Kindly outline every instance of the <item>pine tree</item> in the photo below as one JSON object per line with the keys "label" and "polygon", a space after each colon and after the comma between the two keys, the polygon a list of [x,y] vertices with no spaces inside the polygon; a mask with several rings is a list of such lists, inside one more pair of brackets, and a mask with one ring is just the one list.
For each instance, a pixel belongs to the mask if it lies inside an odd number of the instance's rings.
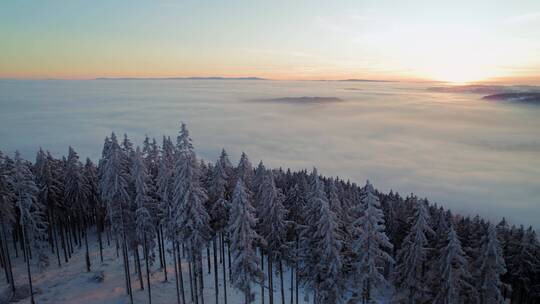
{"label": "pine tree", "polygon": [[229,230],[231,241],[231,248],[233,253],[232,270],[232,279],[233,285],[244,293],[245,297],[245,304],[253,302],[253,296],[251,290],[251,283],[261,280],[263,274],[259,268],[258,261],[254,247],[254,243],[259,237],[255,230],[256,220],[254,216],[254,208],[251,206],[249,197],[241,178],[238,178],[231,202],[232,207],[229,225]]}
{"label": "pine tree", "polygon": [[167,281],[167,267],[165,251],[165,246],[163,238],[166,238],[174,243],[176,242],[176,210],[178,206],[172,205],[172,180],[174,160],[174,147],[170,139],[164,136],[162,146],[161,156],[159,160],[159,165],[156,179],[157,193],[159,200],[159,224],[160,226],[158,232],[162,239],[160,243],[160,258],[161,256],[164,275],[164,280]]}
{"label": "pine tree", "polygon": [[83,224],[86,243],[86,268],[87,272],[90,272],[91,268],[87,238],[86,215],[89,211],[88,200],[90,193],[88,187],[88,182],[83,174],[82,165],[79,160],[79,157],[72,147],[69,147],[68,157],[66,167],[65,178],[64,176],[65,184],[64,192],[65,202],[70,208],[73,214],[72,215],[78,222]]}
{"label": "pine tree", "polygon": [[[372,292],[374,288],[388,286],[389,284],[382,272],[384,265],[394,263],[393,259],[387,252],[387,250],[392,250],[392,245],[389,240],[384,231],[385,229],[383,212],[380,208],[379,200],[372,185],[368,181],[363,189],[364,193],[362,199],[362,203],[365,209],[361,211],[356,209],[355,214],[362,214],[353,224],[356,229],[357,238],[353,241],[352,248],[358,257],[356,264],[356,271],[357,277],[354,281],[355,291],[358,295],[362,295],[364,302],[370,302],[372,299]],[[361,204],[356,208],[362,208]]]}
{"label": "pine tree", "polygon": [[472,278],[468,268],[468,263],[465,252],[463,250],[459,239],[452,223],[448,230],[446,246],[442,248],[439,260],[439,271],[440,287],[433,303],[450,304],[469,303],[469,301],[476,301],[476,296],[474,288],[471,282]]}
{"label": "pine tree", "polygon": [[13,226],[16,222],[16,215],[14,202],[15,196],[12,183],[11,174],[9,166],[10,161],[8,157],[3,155],[0,150],[0,232],[1,254],[4,259],[3,263],[7,280],[10,285],[12,292],[15,292],[15,283],[13,275],[12,265],[9,250],[7,235],[7,227]]}
{"label": "pine tree", "polygon": [[243,152],[242,152],[240,160],[236,170],[236,178],[238,179],[242,179],[242,180],[245,185],[246,190],[250,191],[250,195],[253,195],[253,191],[254,191],[253,187],[255,177],[252,165],[247,155]]}
{"label": "pine tree", "polygon": [[339,274],[341,270],[341,258],[340,256],[341,244],[338,237],[338,229],[337,218],[330,208],[328,198],[325,192],[324,185],[320,179],[315,167],[310,177],[311,181],[306,202],[306,207],[303,214],[306,223],[301,235],[301,263],[299,266],[299,270],[304,286],[309,290],[315,293],[315,303],[337,303],[342,300],[341,292],[343,283],[339,279]]}
{"label": "pine tree", "polygon": [[145,262],[146,262],[146,271],[149,302],[150,304],[152,301],[150,279],[150,272],[149,268],[150,264],[150,260],[153,260],[153,255],[150,254],[155,246],[154,240],[156,235],[153,219],[149,210],[152,203],[151,199],[147,194],[149,181],[144,161],[139,147],[136,148],[133,163],[132,173],[135,184],[135,203],[137,207],[135,216],[136,218],[136,234],[138,238],[138,243],[142,244]]}
{"label": "pine tree", "polygon": [[12,178],[12,182],[15,200],[15,203],[18,208],[24,246],[24,250],[27,266],[27,270],[29,282],[31,298],[31,303],[34,303],[33,288],[30,267],[30,248],[32,246],[34,254],[37,254],[38,267],[42,269],[48,265],[48,256],[44,251],[46,246],[43,241],[47,239],[47,224],[46,219],[45,206],[41,205],[37,199],[38,192],[39,190],[35,184],[34,180],[34,176],[27,164],[21,157],[18,150],[15,155],[15,160]]}
{"label": "pine tree", "polygon": [[127,230],[130,225],[129,221],[131,220],[130,209],[130,205],[131,199],[128,191],[129,169],[129,162],[127,157],[118,143],[115,134],[112,132],[106,155],[103,160],[103,172],[101,177],[100,186],[102,198],[107,205],[107,212],[109,216],[112,227],[121,240],[125,274],[126,278],[126,291],[130,297],[130,302],[133,303],[128,253],[128,249]]}
{"label": "pine tree", "polygon": [[284,197],[280,190],[276,188],[272,171],[267,171],[264,175],[260,188],[260,199],[259,226],[260,234],[265,241],[265,245],[268,261],[268,276],[270,295],[270,304],[273,304],[273,261],[278,261],[281,287],[282,302],[286,301],[284,300],[283,274],[282,259],[284,256],[285,244],[285,240],[287,229],[287,223],[285,219],[287,212],[283,205]]}
{"label": "pine tree", "polygon": [[489,224],[488,233],[485,242],[482,247],[480,259],[480,266],[478,270],[479,274],[479,280],[478,284],[480,296],[480,303],[485,304],[492,303],[496,304],[505,302],[502,293],[502,289],[503,285],[500,279],[501,275],[506,272],[505,262],[502,253],[502,249],[497,238],[496,228]]}
{"label": "pine tree", "polygon": [[97,167],[94,164],[89,158],[87,158],[84,167],[83,172],[87,184],[86,187],[88,192],[87,197],[88,206],[92,211],[94,213],[96,222],[95,223],[97,232],[98,242],[100,254],[100,259],[103,263],[103,253],[102,234],[104,229],[104,225],[105,209],[100,199],[99,192],[99,183]]}
{"label": "pine tree", "polygon": [[402,243],[402,247],[398,252],[398,261],[396,282],[398,287],[404,291],[409,303],[421,303],[427,300],[426,295],[428,291],[427,270],[427,261],[429,250],[427,236],[436,234],[429,225],[429,214],[424,202],[416,200],[414,216],[408,220],[412,223],[412,227]]}
{"label": "pine tree", "polygon": [[192,263],[196,268],[194,272],[195,276],[194,280],[195,286],[199,286],[200,299],[204,303],[203,296],[201,250],[207,243],[211,234],[209,221],[210,219],[204,205],[207,199],[206,191],[200,184],[200,169],[186,125],[182,123],[180,132],[177,141],[177,154],[174,172],[174,189],[172,201],[178,208],[176,215],[178,231],[181,241],[188,245],[189,251],[188,257]]}
{"label": "pine tree", "polygon": [[514,229],[512,242],[507,261],[508,274],[512,287],[512,300],[520,303],[537,298],[538,299],[539,295],[535,293],[534,286],[539,284],[540,266],[540,257],[538,254],[540,246],[535,231],[530,227],[526,230],[522,227],[519,229]]}
{"label": "pine tree", "polygon": [[60,253],[60,249],[58,245],[58,237],[56,233],[57,227],[55,227],[56,219],[56,210],[58,209],[62,200],[63,192],[63,187],[59,184],[64,181],[59,180],[54,173],[54,166],[53,159],[47,151],[47,154],[40,148],[36,157],[36,162],[34,168],[36,180],[36,184],[39,189],[38,199],[42,205],[46,206],[49,225],[49,239],[54,252],[56,253],[58,264],[58,266],[61,266]]}
{"label": "pine tree", "polygon": [[[215,302],[218,303],[219,299],[218,273],[217,264],[217,242],[220,241],[221,249],[223,245],[220,240],[223,240],[223,235],[229,219],[229,202],[228,183],[229,179],[228,172],[230,173],[233,171],[228,170],[227,167],[231,168],[225,150],[222,150],[221,156],[216,162],[213,168],[213,173],[209,189],[210,209],[209,207],[210,224],[214,233],[213,237],[214,265]],[[225,304],[227,299],[227,289],[225,263],[223,263],[223,283]],[[220,252],[220,257],[222,260],[223,257]]]}

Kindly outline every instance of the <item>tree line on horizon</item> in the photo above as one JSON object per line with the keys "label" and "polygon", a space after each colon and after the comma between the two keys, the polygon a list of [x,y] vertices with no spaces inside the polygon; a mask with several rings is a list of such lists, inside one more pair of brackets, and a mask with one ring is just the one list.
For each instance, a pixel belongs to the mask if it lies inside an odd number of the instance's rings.
{"label": "tree line on horizon", "polygon": [[[86,271],[90,272],[94,261],[90,260],[88,233],[95,233],[102,263],[104,246],[114,246],[124,268],[126,293],[133,304],[132,278],[137,279],[140,289],[146,288],[151,303],[151,268],[159,268],[166,282],[174,275],[177,303],[204,303],[204,263],[214,278],[215,303],[227,303],[227,281],[243,293],[245,303],[299,303],[299,287],[313,295],[313,303],[372,303],[384,294],[390,294],[394,303],[481,303],[538,303],[540,299],[540,244],[533,228],[510,226],[505,219],[495,225],[477,216],[461,216],[411,194],[405,197],[391,191],[387,194],[377,191],[369,181],[363,186],[342,179],[321,176],[314,167],[313,172],[265,168],[262,161],[254,168],[244,152],[237,166],[232,166],[224,149],[215,163],[206,163],[197,157],[186,125],[182,123],[176,141],[164,136],[161,146],[147,136],[141,147],[134,147],[126,134],[121,142],[114,133],[105,139],[101,158],[96,166],[89,158],[83,164],[74,149],[69,147],[67,157],[57,158],[40,149],[34,163],[24,160],[17,151],[12,159],[0,152],[0,260],[6,282],[16,291],[12,260],[21,256],[25,261],[32,304],[34,302],[30,264],[34,263],[43,271],[52,261],[60,267],[71,259],[76,247],[84,247]],[[284,286],[285,268],[290,270],[290,288]],[[183,279],[182,260],[187,261],[189,278]],[[279,299],[264,289],[277,290],[279,281]],[[172,270],[166,261],[173,258]],[[261,288],[258,297],[254,293],[255,288]]]}

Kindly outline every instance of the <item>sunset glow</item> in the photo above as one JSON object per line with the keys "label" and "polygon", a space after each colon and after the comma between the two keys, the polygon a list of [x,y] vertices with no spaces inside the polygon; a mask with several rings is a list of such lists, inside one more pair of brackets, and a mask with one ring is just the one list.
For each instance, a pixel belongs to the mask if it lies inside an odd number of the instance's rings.
{"label": "sunset glow", "polygon": [[283,1],[265,3],[221,2],[211,6],[196,2],[157,1],[133,4],[127,1],[99,1],[94,5],[60,1],[52,3],[3,2],[0,6],[0,54],[0,78],[69,78],[122,77],[239,76],[255,76],[276,79],[339,79],[357,78],[407,80],[431,80],[463,83],[503,78],[539,82],[540,71],[540,1],[519,1],[519,5],[508,1],[463,1],[397,4],[391,1],[374,4],[369,1],[347,1],[331,5],[322,2],[317,5],[300,1],[293,4]]}

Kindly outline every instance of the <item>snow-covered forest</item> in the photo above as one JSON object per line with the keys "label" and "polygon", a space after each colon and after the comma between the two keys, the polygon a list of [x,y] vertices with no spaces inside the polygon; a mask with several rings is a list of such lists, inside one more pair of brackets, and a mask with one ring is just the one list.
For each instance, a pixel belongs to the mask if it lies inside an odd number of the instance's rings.
{"label": "snow-covered forest", "polygon": [[119,139],[114,133],[105,138],[101,158],[96,164],[91,159],[82,160],[71,146],[66,157],[58,158],[40,149],[33,163],[17,154],[10,156],[0,153],[0,258],[5,300],[23,297],[21,289],[28,290],[26,302],[37,303],[32,277],[55,268],[64,268],[79,260],[81,274],[103,268],[107,253],[112,253],[112,262],[121,265],[122,275],[114,282],[123,293],[122,301],[150,303],[167,289],[170,296],[165,303],[283,303],[482,303],[540,303],[540,244],[534,229],[512,225],[503,219],[498,223],[491,223],[478,216],[462,216],[413,194],[381,193],[369,182],[360,185],[340,178],[320,176],[315,168],[310,172],[266,168],[262,161],[254,167],[245,153],[234,167],[224,149],[213,163],[197,158],[187,126],[183,123],[176,138],[164,136],[160,143],[147,137],[141,146],[135,146],[126,135]]}

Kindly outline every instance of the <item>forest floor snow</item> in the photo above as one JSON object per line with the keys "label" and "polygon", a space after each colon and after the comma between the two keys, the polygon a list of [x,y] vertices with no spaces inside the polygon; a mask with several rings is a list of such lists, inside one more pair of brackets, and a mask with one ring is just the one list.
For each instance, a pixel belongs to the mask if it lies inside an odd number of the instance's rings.
{"label": "forest floor snow", "polygon": [[[66,304],[70,303],[85,304],[101,303],[106,304],[121,304],[130,303],[126,289],[122,259],[117,257],[114,241],[112,239],[109,247],[104,239],[103,262],[100,261],[99,250],[95,234],[89,234],[90,249],[91,271],[87,273],[85,262],[85,248],[76,246],[71,258],[68,263],[64,263],[63,251],[61,251],[61,260],[62,266],[58,267],[56,254],[49,253],[50,263],[49,267],[41,271],[32,265],[32,279],[36,304]],[[159,259],[156,248],[156,261],[151,268],[151,282],[152,304],[170,304],[176,302],[176,286],[174,268],[174,262],[170,251],[166,253],[168,281],[165,283],[163,270],[159,266]],[[215,292],[213,254],[211,249],[211,274],[208,270],[207,257],[207,251],[203,249],[204,295],[204,304],[215,304]],[[134,303],[148,303],[145,263],[141,257],[141,267],[143,275],[144,290],[140,289],[138,277],[134,270],[133,256],[130,256],[131,276]],[[14,258],[14,249],[10,245],[14,276],[18,287],[27,287],[28,281],[26,265],[19,250],[19,257]],[[240,304],[244,302],[244,295],[237,289],[232,286],[229,280],[227,252],[224,261],[227,267],[227,294],[228,304]],[[182,259],[183,280],[186,300],[186,304],[192,303],[190,293],[188,263],[187,259]],[[291,303],[291,269],[284,263],[284,280],[285,300],[287,304]],[[279,273],[274,273],[274,303],[281,303],[281,295]],[[219,303],[224,303],[222,267],[218,253]],[[313,303],[313,295],[305,294],[303,288],[299,286],[298,304]],[[251,288],[255,296],[254,303],[262,303],[260,294],[262,289],[259,284],[254,283]],[[9,290],[4,277],[0,285],[0,292],[8,292]],[[266,280],[264,295],[267,304],[269,295],[268,280]],[[30,297],[16,302],[23,304],[30,303]],[[3,303],[2,295],[0,295],[0,303]],[[380,304],[388,301],[379,300]]]}

